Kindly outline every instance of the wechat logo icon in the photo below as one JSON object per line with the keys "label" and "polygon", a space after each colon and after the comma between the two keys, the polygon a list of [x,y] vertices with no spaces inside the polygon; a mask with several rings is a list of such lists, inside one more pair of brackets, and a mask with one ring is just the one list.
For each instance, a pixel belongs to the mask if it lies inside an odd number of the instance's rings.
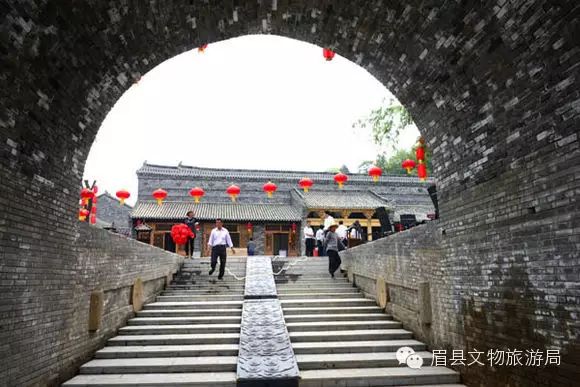
{"label": "wechat logo icon", "polygon": [[415,352],[411,347],[400,347],[396,352],[396,357],[400,365],[401,364],[405,364],[409,367],[413,369],[420,369],[423,364],[423,358],[417,354]]}

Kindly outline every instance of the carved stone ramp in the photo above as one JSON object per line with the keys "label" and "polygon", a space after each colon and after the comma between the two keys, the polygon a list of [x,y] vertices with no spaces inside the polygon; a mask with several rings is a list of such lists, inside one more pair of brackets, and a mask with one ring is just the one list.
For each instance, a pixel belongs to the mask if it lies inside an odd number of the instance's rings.
{"label": "carved stone ramp", "polygon": [[264,387],[268,386],[285,387],[293,387],[298,386],[299,378],[299,372],[296,359],[286,327],[282,310],[277,294],[270,257],[248,257],[246,269],[246,280],[240,336],[237,372],[238,386],[249,387]]}

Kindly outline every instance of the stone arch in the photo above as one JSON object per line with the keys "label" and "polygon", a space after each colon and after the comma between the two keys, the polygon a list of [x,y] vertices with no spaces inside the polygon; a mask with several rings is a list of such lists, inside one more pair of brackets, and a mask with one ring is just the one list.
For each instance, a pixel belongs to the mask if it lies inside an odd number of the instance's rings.
{"label": "stone arch", "polygon": [[[102,120],[118,98],[139,77],[164,60],[200,45],[247,34],[276,34],[332,48],[345,57],[365,67],[407,106],[433,151],[433,163],[438,182],[445,271],[446,301],[457,314],[457,321],[440,321],[433,325],[443,344],[463,344],[462,296],[483,290],[496,279],[484,267],[500,265],[504,257],[513,258],[516,264],[572,257],[573,239],[561,236],[577,232],[572,223],[579,206],[569,193],[579,189],[577,132],[580,112],[579,78],[573,72],[578,61],[579,10],[571,3],[554,4],[546,0],[499,2],[447,1],[443,5],[427,2],[393,2],[273,1],[237,2],[121,2],[116,6],[108,2],[3,2],[0,48],[3,73],[0,77],[0,176],[2,181],[0,223],[3,273],[15,272],[16,267],[60,267],[65,291],[74,295],[74,278],[79,269],[76,248],[79,226],[75,220],[78,188],[87,154]],[[39,285],[30,285],[27,295],[52,298],[62,294],[62,290],[47,290]],[[53,308],[67,308],[67,297],[50,303]],[[58,343],[61,338],[56,334],[46,339]],[[454,289],[448,282],[462,278]],[[539,224],[550,224],[550,230],[541,230]],[[548,256],[541,244],[550,245]],[[22,276],[30,278],[31,269]]]}

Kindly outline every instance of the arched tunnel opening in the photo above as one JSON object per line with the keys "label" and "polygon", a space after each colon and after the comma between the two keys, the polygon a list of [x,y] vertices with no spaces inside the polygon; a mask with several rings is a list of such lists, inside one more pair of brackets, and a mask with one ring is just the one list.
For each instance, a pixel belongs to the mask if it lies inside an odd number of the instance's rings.
{"label": "arched tunnel opening", "polygon": [[[577,75],[580,10],[576,4],[532,0],[509,2],[446,2],[442,4],[392,2],[202,2],[84,3],[4,2],[0,24],[2,60],[0,126],[0,229],[3,344],[4,362],[0,374],[10,385],[55,384],[63,381],[113,329],[97,334],[86,332],[86,303],[92,291],[124,276],[107,278],[105,267],[109,262],[90,252],[107,243],[108,253],[132,255],[138,244],[120,247],[77,221],[78,187],[90,147],[106,114],[131,84],[164,60],[201,45],[249,34],[275,34],[327,47],[368,70],[407,107],[432,150],[441,216],[434,230],[442,254],[431,274],[434,318],[428,333],[431,346],[442,348],[528,348],[560,349],[563,367],[507,368],[472,367],[460,370],[467,385],[572,385],[578,373],[577,315],[578,311],[578,201],[580,95]],[[153,263],[143,268],[145,277],[158,279],[177,264],[167,255],[161,269]],[[118,269],[126,272],[140,261],[135,259]],[[421,236],[412,240],[418,250]]]}

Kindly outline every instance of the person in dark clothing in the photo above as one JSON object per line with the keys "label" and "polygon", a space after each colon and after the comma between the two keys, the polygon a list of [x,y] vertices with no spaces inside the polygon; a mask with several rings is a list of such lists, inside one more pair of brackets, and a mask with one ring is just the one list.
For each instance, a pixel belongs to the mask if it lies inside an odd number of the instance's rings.
{"label": "person in dark clothing", "polygon": [[196,234],[196,225],[198,224],[197,220],[194,216],[194,211],[188,211],[184,223],[189,227],[193,234],[193,236],[189,238],[185,246],[186,248],[186,256],[193,259],[194,245]]}
{"label": "person in dark clothing", "polygon": [[341,241],[336,232],[338,225],[335,221],[334,223],[330,224],[328,228],[324,243],[326,248],[326,252],[329,258],[329,272],[332,278],[335,278],[334,274],[336,270],[340,267],[341,263],[341,259],[338,253],[339,251],[344,249]]}
{"label": "person in dark clothing", "polygon": [[316,238],[317,245],[318,251],[318,256],[325,256],[324,241],[325,234],[324,231],[324,226],[320,224],[319,230],[317,230],[315,238]]}
{"label": "person in dark clothing", "polygon": [[252,238],[250,238],[248,243],[247,246],[247,250],[248,256],[254,256],[255,254],[256,245]]}

